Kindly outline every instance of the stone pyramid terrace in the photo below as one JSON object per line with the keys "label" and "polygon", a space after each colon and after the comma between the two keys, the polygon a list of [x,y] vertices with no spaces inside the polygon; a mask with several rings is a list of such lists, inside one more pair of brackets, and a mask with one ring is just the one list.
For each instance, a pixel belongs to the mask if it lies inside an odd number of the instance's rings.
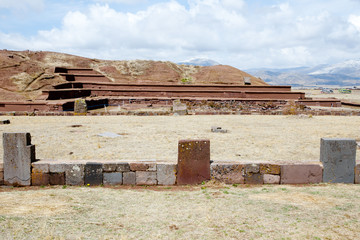
{"label": "stone pyramid terrace", "polygon": [[6,112],[11,111],[40,112],[73,111],[75,99],[80,98],[85,99],[89,110],[111,105],[118,105],[122,102],[132,102],[134,105],[139,104],[150,104],[154,106],[170,105],[173,100],[177,100],[195,102],[205,101],[226,102],[238,102],[251,104],[262,103],[271,103],[280,105],[284,105],[290,100],[303,105],[312,106],[341,107],[341,101],[336,99],[316,99],[306,98],[304,92],[295,92],[291,91],[291,86],[256,86],[247,81],[244,85],[219,85],[163,84],[129,84],[115,83],[105,76],[98,72],[92,69],[82,68],[70,68],[56,67],[55,72],[64,78],[66,82],[52,86],[52,89],[42,91],[42,95],[35,101],[12,102],[0,102],[0,111]]}

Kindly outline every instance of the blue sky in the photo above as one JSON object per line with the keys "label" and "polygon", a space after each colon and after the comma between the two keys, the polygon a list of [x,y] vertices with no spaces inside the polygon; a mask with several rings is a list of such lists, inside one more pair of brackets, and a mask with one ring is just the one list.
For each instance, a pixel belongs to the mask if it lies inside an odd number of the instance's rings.
{"label": "blue sky", "polygon": [[93,58],[121,60],[132,59],[149,59],[176,62],[199,57],[212,59],[223,64],[227,64],[243,69],[267,67],[278,68],[308,66],[326,63],[335,63],[350,59],[358,59],[360,51],[360,0],[271,0],[267,1],[253,0],[123,0],[67,0],[0,0],[0,49],[19,50],[38,50],[63,52]]}

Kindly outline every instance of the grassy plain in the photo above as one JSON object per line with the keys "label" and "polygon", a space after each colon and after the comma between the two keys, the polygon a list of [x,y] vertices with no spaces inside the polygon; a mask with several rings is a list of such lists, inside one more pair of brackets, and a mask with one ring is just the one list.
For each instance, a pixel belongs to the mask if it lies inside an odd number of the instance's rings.
{"label": "grassy plain", "polygon": [[[303,116],[249,116],[234,115],[230,116],[107,116],[41,117],[21,116],[15,117],[1,116],[0,119],[10,119],[11,125],[0,125],[0,135],[4,132],[30,132],[32,136],[32,143],[36,145],[36,155],[38,159],[46,159],[69,160],[77,159],[94,160],[106,159],[141,160],[155,160],[173,162],[177,162],[177,144],[180,139],[211,139],[211,159],[216,161],[255,162],[306,162],[319,161],[320,141],[321,137],[334,138],[350,138],[360,140],[360,117],[338,116],[315,116],[311,117]],[[211,133],[211,126],[219,126],[230,131],[227,133]],[[99,134],[107,132],[118,134],[115,138],[99,136]],[[2,138],[0,138],[0,162],[2,158]],[[360,159],[359,150],[356,159]]]}
{"label": "grassy plain", "polygon": [[297,187],[285,185],[248,187],[244,186],[207,185],[188,187],[158,187],[154,188],[138,187],[130,188],[80,187],[10,188],[0,188],[0,239],[7,239],[313,239],[357,239],[360,235],[360,185],[332,185],[322,184]]}

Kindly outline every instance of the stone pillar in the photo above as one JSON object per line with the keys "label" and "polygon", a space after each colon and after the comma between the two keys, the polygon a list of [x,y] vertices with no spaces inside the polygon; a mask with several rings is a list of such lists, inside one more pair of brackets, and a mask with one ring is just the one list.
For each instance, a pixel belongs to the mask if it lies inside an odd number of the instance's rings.
{"label": "stone pillar", "polygon": [[321,141],[320,156],[320,160],[323,164],[323,182],[340,183],[354,183],[355,172],[354,174],[356,155],[356,141],[352,139],[336,139],[322,138]]}
{"label": "stone pillar", "polygon": [[87,113],[87,105],[85,99],[76,99],[74,103],[74,115],[86,115]]}
{"label": "stone pillar", "polygon": [[31,185],[31,163],[35,161],[35,146],[31,144],[31,137],[30,133],[3,133],[4,165],[4,185],[23,186],[27,186]]}
{"label": "stone pillar", "polygon": [[187,113],[187,105],[185,103],[181,103],[181,101],[179,100],[174,100],[173,103],[173,113],[175,114],[182,115],[186,115]]}
{"label": "stone pillar", "polygon": [[210,179],[210,140],[180,140],[178,144],[178,164],[177,183],[178,185],[191,184],[199,184],[205,181]]}

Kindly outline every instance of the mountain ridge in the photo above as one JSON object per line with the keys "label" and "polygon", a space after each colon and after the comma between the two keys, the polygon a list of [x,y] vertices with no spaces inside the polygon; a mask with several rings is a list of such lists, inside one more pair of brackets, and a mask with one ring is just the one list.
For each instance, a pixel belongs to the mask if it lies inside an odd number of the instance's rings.
{"label": "mountain ridge", "polygon": [[287,84],[294,86],[315,87],[323,86],[344,87],[360,86],[360,62],[359,58],[354,60],[347,60],[339,63],[331,64],[323,64],[311,67],[284,68],[284,69],[267,68],[249,69],[246,71],[270,84],[280,85]]}

